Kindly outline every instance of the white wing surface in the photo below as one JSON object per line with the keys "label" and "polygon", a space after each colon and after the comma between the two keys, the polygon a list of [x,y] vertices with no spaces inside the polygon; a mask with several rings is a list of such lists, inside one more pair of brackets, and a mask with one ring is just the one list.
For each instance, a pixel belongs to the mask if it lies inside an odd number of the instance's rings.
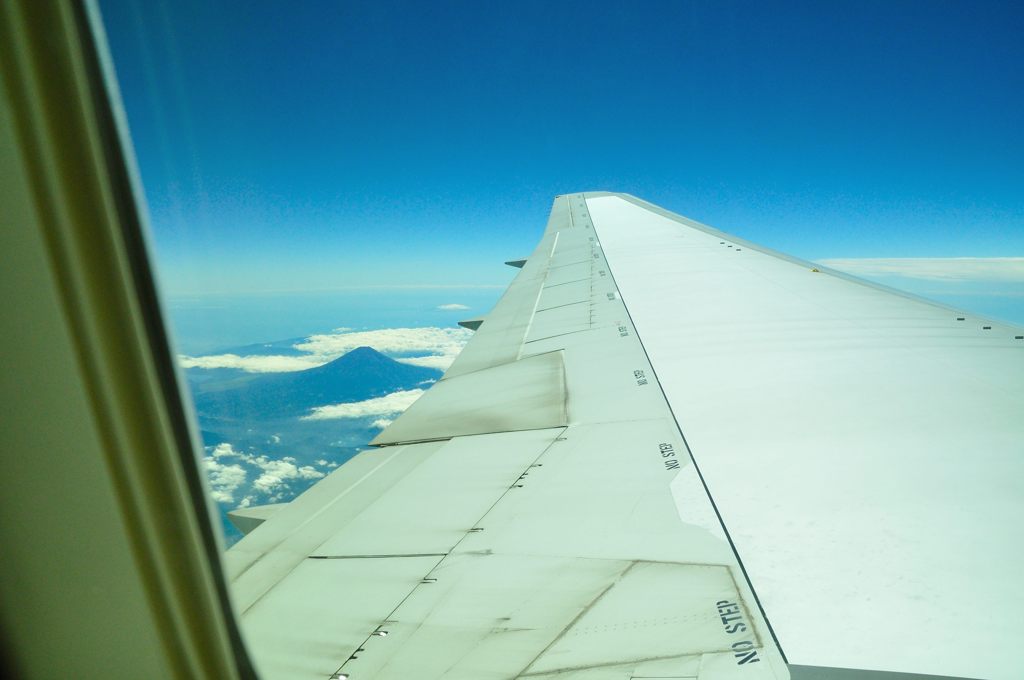
{"label": "white wing surface", "polygon": [[1021,499],[1024,332],[974,318],[766,251],[624,195],[597,193],[557,197],[543,238],[498,304],[442,379],[373,442],[380,448],[364,452],[291,503],[251,521],[263,522],[227,553],[227,567],[250,650],[266,678],[515,678],[605,680],[652,678],[846,678],[842,669],[1014,678],[1024,592],[1016,575],[1024,504]]}

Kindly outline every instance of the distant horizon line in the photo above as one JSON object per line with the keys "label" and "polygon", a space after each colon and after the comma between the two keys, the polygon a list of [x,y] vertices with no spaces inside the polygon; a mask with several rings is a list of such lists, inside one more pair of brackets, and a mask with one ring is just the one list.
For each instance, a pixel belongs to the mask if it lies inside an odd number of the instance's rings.
{"label": "distant horizon line", "polygon": [[[1024,257],[1014,256],[977,257],[973,256],[955,256],[951,257],[826,257],[814,258],[809,261],[863,275],[874,275],[903,276],[909,278],[954,278],[958,279],[989,278],[1016,280],[1024,279]],[[229,289],[185,291],[165,289],[161,292],[167,299],[177,299],[220,296],[297,295],[305,294],[363,291],[493,290],[508,288],[508,283],[469,284],[465,283],[442,284],[430,283],[413,283],[409,284],[354,284],[308,288]]]}
{"label": "distant horizon line", "polygon": [[320,288],[240,290],[208,290],[187,292],[163,290],[162,294],[167,298],[185,298],[224,295],[240,296],[254,295],[280,295],[340,292],[366,290],[489,290],[507,288],[509,284],[362,284],[358,285],[336,286]]}

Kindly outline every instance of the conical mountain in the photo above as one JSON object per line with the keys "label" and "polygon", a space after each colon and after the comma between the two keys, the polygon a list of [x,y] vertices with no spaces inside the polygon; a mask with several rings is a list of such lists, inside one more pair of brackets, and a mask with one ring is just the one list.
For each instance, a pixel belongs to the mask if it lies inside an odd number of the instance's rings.
{"label": "conical mountain", "polygon": [[230,420],[248,420],[254,418],[284,418],[306,415],[314,407],[338,403],[359,401],[401,390],[425,387],[426,381],[436,380],[442,374],[439,370],[410,365],[396,361],[369,347],[360,347],[324,365],[302,371],[264,375],[253,379],[240,386],[220,391],[206,391],[195,395],[196,409],[200,416]]}

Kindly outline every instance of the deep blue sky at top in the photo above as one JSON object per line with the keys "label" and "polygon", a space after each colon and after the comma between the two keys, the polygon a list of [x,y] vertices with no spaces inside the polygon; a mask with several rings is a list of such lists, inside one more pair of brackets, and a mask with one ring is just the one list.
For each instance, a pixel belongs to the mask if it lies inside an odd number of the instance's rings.
{"label": "deep blue sky at top", "polygon": [[589,189],[622,190],[743,237],[804,257],[1004,256],[1024,253],[1024,2],[965,2],[582,2],[242,2],[101,0],[102,9],[151,212],[160,267],[168,292],[290,290],[366,285],[506,283],[512,274],[498,263],[533,250],[554,194]]}

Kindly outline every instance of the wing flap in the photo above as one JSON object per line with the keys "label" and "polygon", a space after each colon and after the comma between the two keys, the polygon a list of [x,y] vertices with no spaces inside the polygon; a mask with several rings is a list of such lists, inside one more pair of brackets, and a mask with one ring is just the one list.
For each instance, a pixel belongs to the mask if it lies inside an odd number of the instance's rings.
{"label": "wing flap", "polygon": [[377,445],[444,439],[468,435],[559,427],[566,425],[566,396],[562,352],[554,351],[456,376],[439,382],[423,395],[393,423],[370,443]]}
{"label": "wing flap", "polygon": [[356,654],[379,629],[388,629],[383,624],[394,609],[440,560],[439,555],[347,559],[304,559],[282,580],[245,612],[243,630],[258,659],[261,678],[330,678],[345,660]]}
{"label": "wing flap", "polygon": [[[706,525],[711,513],[693,467],[684,461],[679,469],[665,464],[666,442],[681,447],[669,420],[653,419],[597,425],[571,425],[557,436],[478,522],[478,530],[467,534],[388,617],[386,640],[369,639],[358,658],[346,662],[340,670],[353,676],[392,679],[413,677],[480,678],[531,677],[601,670],[640,677],[652,669],[696,669],[703,659],[724,655],[737,664],[732,645],[742,640],[759,664],[745,674],[747,678],[774,677],[765,643],[746,604],[751,596],[737,580],[732,553],[717,527]],[[681,522],[671,493],[672,479],[684,476],[692,492],[686,504],[706,508],[702,523]],[[731,633],[721,620],[725,610],[746,626]],[[632,457],[637,464],[622,466],[623,457]],[[466,447],[480,436],[463,438]],[[492,442],[511,435],[492,435]]]}
{"label": "wing flap", "polygon": [[409,554],[446,554],[477,528],[481,519],[497,501],[527,473],[534,462],[563,430],[553,429],[456,438],[446,442],[424,462],[376,498],[360,512],[358,518],[341,528],[317,548],[317,556],[342,557],[365,555]]}

